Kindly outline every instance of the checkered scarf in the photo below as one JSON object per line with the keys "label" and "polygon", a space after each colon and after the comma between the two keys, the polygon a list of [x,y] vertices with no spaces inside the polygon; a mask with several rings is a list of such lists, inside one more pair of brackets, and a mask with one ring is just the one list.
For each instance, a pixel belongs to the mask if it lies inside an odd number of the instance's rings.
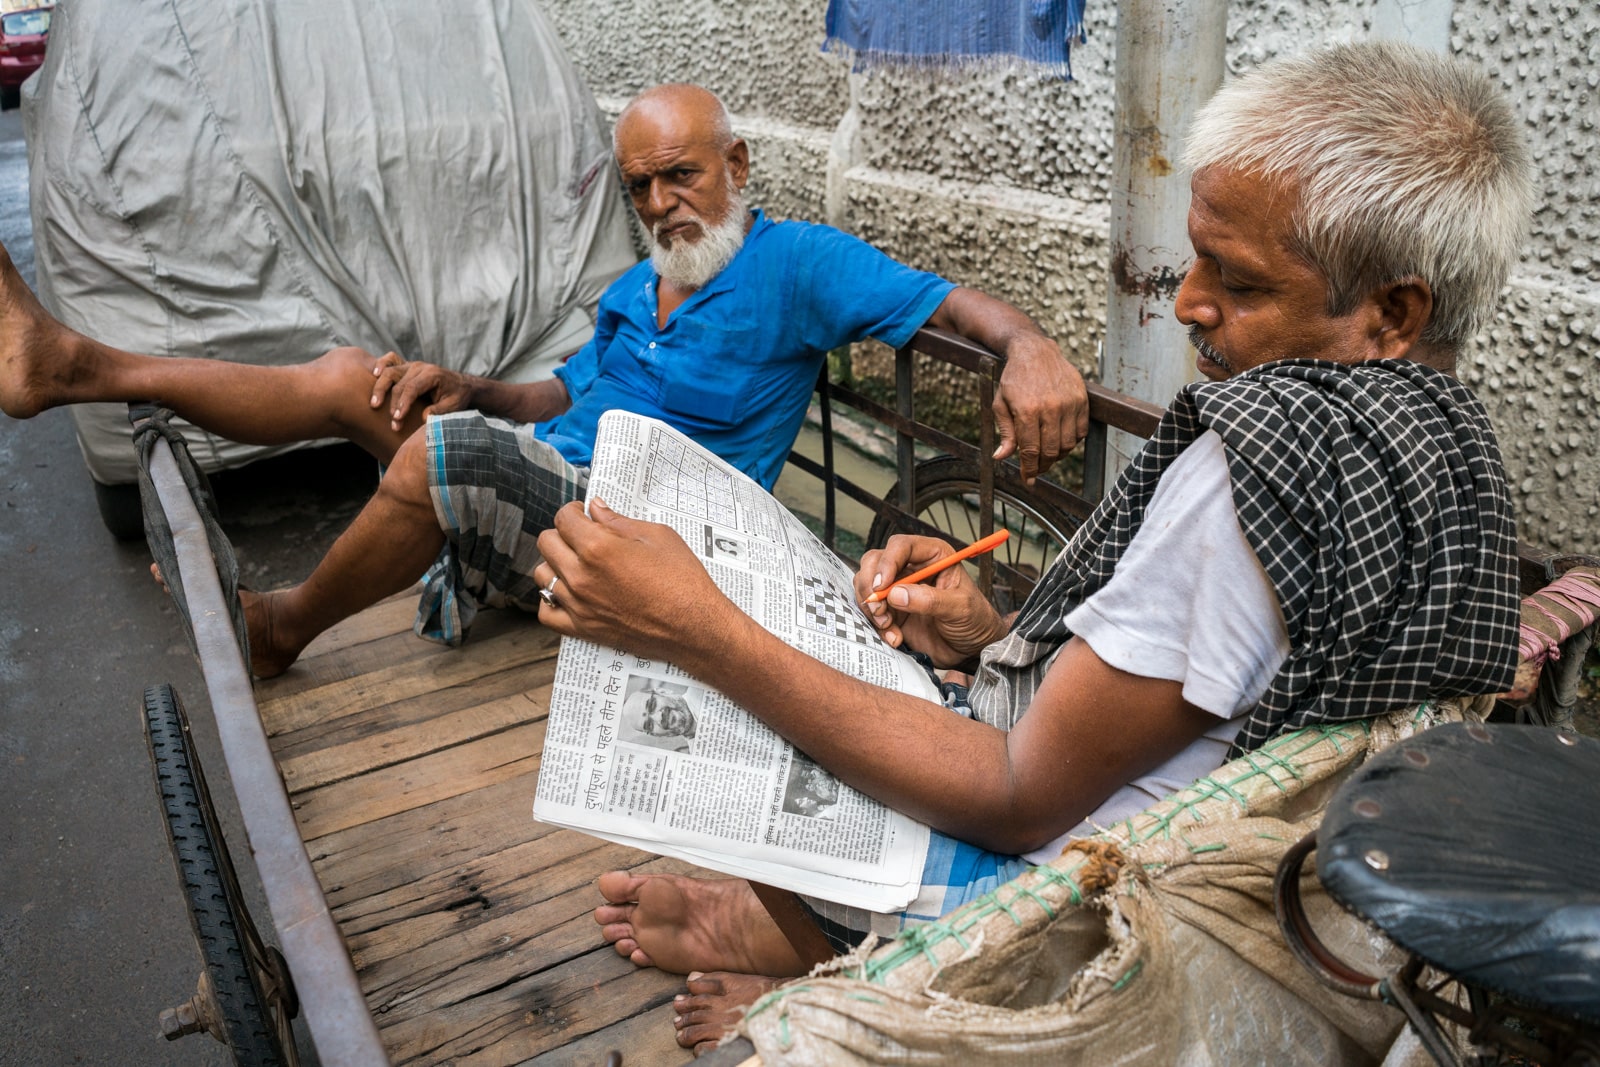
{"label": "checkered scarf", "polygon": [[1291,652],[1238,736],[1237,750],[1251,751],[1279,732],[1313,723],[1356,719],[1435,697],[1505,691],[1511,684],[1516,664],[1518,601],[1514,523],[1500,456],[1485,411],[1469,390],[1447,375],[1410,361],[1374,361],[1345,366],[1311,359],[1271,363],[1219,383],[1198,383],[1182,390],[1152,437],[1025,604],[1013,630],[1017,646],[995,666],[1025,666],[1067,640],[1066,614],[1105,584],[1140,524],[1160,476],[1203,430],[1216,430],[1224,443],[1238,519],[1278,596],[1287,626]]}

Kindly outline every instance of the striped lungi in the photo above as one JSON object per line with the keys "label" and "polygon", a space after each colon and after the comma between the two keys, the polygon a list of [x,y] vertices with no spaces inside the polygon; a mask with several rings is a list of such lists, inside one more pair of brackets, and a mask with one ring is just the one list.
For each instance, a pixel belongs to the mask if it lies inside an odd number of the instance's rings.
{"label": "striped lungi", "polygon": [[[869,933],[891,940],[908,927],[933,921],[1007,883],[1035,865],[1024,857],[987,851],[934,830],[931,834],[918,895],[902,912],[880,913],[803,895],[801,902],[837,952],[845,953],[859,945]],[[926,655],[912,652],[940,689],[943,705],[966,718],[972,718],[967,685],[942,680]]]}
{"label": "striped lungi", "polygon": [[861,943],[869,932],[892,940],[906,928],[932,921],[1006,884],[1036,864],[1020,856],[990,852],[932,830],[919,894],[903,912],[879,913],[806,896],[799,898],[837,952],[846,953]]}
{"label": "striped lungi", "polygon": [[539,601],[533,570],[541,560],[536,541],[540,533],[552,526],[556,511],[570,501],[583,499],[589,470],[571,465],[555,448],[534,436],[533,427],[468,411],[428,418],[424,428],[430,496],[447,542],[426,576],[414,630],[419,636],[459,646],[480,607],[512,606],[536,612]]}

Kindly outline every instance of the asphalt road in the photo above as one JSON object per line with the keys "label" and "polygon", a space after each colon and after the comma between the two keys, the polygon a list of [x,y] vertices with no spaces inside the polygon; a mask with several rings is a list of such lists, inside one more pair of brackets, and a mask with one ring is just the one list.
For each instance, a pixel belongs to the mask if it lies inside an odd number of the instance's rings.
{"label": "asphalt road", "polygon": [[[232,1062],[221,1046],[201,1034],[168,1045],[157,1033],[158,1012],[191,996],[200,965],[166,839],[143,736],[141,697],[146,686],[170,681],[185,701],[238,858],[244,845],[196,665],[168,600],[148,574],[149,554],[142,543],[117,543],[103,529],[67,414],[57,409],[23,424],[0,415],[0,570],[7,600],[0,619],[0,884],[0,1065],[220,1065]],[[225,526],[238,551],[246,583],[266,589],[303,576],[372,491],[375,463],[353,450],[325,449],[264,463],[214,479]],[[0,114],[0,238],[32,282],[32,243],[27,204],[27,168],[19,111]],[[242,874],[258,920],[267,921],[247,863]]]}

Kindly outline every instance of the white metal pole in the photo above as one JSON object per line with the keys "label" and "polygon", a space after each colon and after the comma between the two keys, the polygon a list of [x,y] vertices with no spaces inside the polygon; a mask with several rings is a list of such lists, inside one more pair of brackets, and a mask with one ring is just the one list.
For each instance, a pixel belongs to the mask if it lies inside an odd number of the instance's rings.
{"label": "white metal pole", "polygon": [[[1107,328],[1101,360],[1102,381],[1112,389],[1164,406],[1195,374],[1185,330],[1173,316],[1174,297],[1192,256],[1187,237],[1188,177],[1179,167],[1182,139],[1192,116],[1222,82],[1228,8],[1226,0],[1124,0],[1118,5],[1115,80],[1114,142]],[[1108,486],[1141,444],[1136,438],[1114,432],[1108,448],[1106,477]]]}

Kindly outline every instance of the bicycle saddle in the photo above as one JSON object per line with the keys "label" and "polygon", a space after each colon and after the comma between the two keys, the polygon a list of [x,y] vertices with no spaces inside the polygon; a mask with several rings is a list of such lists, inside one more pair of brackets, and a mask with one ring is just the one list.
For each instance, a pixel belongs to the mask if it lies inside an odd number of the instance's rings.
{"label": "bicycle saddle", "polygon": [[1558,1014],[1600,1024],[1600,741],[1540,727],[1472,724],[1438,726],[1381,753],[1359,769],[1331,799],[1316,839],[1317,875],[1334,901],[1377,926],[1396,944],[1457,979]]}

